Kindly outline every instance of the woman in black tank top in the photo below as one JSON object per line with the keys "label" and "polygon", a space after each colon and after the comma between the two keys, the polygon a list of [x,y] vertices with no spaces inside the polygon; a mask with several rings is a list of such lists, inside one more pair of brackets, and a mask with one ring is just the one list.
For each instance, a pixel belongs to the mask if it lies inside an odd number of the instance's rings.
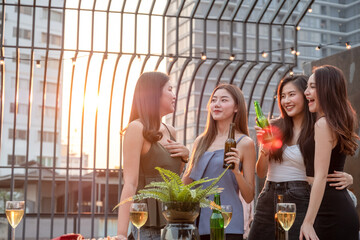
{"label": "woman in black tank top", "polygon": [[342,171],[344,166],[346,155],[353,155],[358,146],[356,142],[359,138],[355,132],[357,122],[356,115],[347,97],[346,82],[341,70],[333,66],[325,65],[315,69],[313,74],[310,76],[305,93],[307,99],[310,112],[316,113],[318,119],[314,126],[314,132],[310,134],[304,146],[306,150],[305,159],[307,176],[313,179],[309,205],[300,233],[300,239],[315,240],[329,240],[336,239],[357,240],[359,237],[359,219],[352,201],[346,190],[338,191],[330,187],[326,182],[326,175],[335,170]]}

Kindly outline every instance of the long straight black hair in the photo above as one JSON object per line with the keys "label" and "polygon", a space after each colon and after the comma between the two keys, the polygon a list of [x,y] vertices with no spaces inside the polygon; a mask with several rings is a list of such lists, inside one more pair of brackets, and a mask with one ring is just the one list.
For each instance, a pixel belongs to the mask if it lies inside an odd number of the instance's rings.
{"label": "long straight black hair", "polygon": [[154,142],[159,141],[162,137],[162,133],[159,131],[161,122],[160,109],[160,99],[164,85],[169,81],[169,76],[163,73],[159,72],[144,72],[139,78],[136,85],[134,92],[132,106],[129,121],[129,123],[137,119],[141,121],[144,127],[143,130],[143,135],[146,140],[150,142]]}
{"label": "long straight black hair", "polygon": [[348,155],[354,155],[358,145],[356,141],[359,137],[354,130],[357,128],[357,118],[356,113],[351,104],[348,98],[346,81],[343,72],[337,67],[329,65],[323,65],[314,69],[314,74],[316,86],[316,92],[319,100],[320,106],[326,117],[328,124],[335,133],[338,139],[338,143],[340,146],[341,152]]}
{"label": "long straight black hair", "polygon": [[297,143],[303,156],[305,151],[304,147],[304,143],[307,138],[312,132],[315,121],[314,115],[309,110],[306,97],[303,93],[307,87],[307,83],[308,77],[305,75],[295,75],[293,76],[288,76],[282,79],[278,87],[277,94],[278,104],[281,114],[279,118],[272,120],[272,125],[278,127],[282,134],[283,147],[276,150],[270,151],[270,160],[282,162],[282,157],[284,148],[284,144],[288,144],[291,140],[293,136],[293,121],[291,117],[287,115],[285,110],[281,104],[281,97],[283,88],[286,84],[291,83],[300,91],[303,96],[304,100],[304,118],[302,124],[302,129],[299,137]]}

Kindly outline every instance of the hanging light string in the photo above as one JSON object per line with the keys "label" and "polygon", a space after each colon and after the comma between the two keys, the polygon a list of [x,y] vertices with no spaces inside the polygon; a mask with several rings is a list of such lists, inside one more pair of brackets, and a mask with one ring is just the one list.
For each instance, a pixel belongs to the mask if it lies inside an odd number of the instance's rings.
{"label": "hanging light string", "polygon": [[[316,45],[312,44],[297,44],[298,48],[301,47],[311,47],[316,49],[314,50],[319,50],[330,46],[343,45],[347,49],[351,49],[351,45],[350,41],[340,41],[326,44],[320,43]],[[289,49],[291,54],[299,56],[300,52],[292,46],[292,47],[283,48],[275,49],[269,51],[265,50],[260,51],[260,53],[263,58],[267,58],[270,53],[284,51]],[[255,53],[243,52],[233,52],[229,53],[223,52],[220,54],[229,54],[229,61],[236,61],[236,55],[254,54]],[[71,60],[74,65],[77,59],[90,56],[88,55],[83,55],[79,56],[67,58],[63,58],[62,60],[66,61],[67,60]],[[199,56],[193,58],[199,58],[206,61],[207,57],[206,52],[194,53]],[[0,65],[3,65],[5,63],[4,59],[16,59],[16,57],[10,57],[0,56]],[[176,57],[175,55],[170,53],[170,54],[164,56],[168,58],[168,62],[173,62]],[[45,62],[45,60],[36,59],[32,61],[34,61],[37,68],[41,68],[41,62]],[[51,58],[47,60],[48,62],[55,61],[59,61],[60,59]],[[141,55],[149,55],[147,54],[141,54],[137,53],[136,55],[141,61]],[[21,58],[20,61],[31,61],[31,59]],[[105,61],[108,57],[108,53],[103,53]],[[214,51],[208,50],[208,52],[218,52]],[[358,42],[354,43],[357,44]],[[131,55],[133,54],[128,54]]]}
{"label": "hanging light string", "polygon": [[[351,49],[351,45],[349,41],[343,42],[345,41],[337,41],[339,42],[335,42],[326,44],[321,44],[321,43],[317,45],[311,44],[298,44],[298,48],[303,47],[308,47],[315,48],[315,50],[320,50],[321,48],[325,48],[331,46],[335,46],[339,44],[342,45],[344,45],[346,49]],[[300,51],[299,51],[293,47],[289,47],[291,48],[278,49],[269,51],[262,51],[261,54],[263,58],[265,58],[267,57],[269,53],[274,52],[285,50],[289,49],[291,54],[299,56],[300,55]]]}

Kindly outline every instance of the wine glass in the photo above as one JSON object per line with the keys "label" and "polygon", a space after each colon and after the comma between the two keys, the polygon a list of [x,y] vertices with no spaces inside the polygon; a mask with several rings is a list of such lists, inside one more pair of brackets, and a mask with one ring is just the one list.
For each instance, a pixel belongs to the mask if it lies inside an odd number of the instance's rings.
{"label": "wine glass", "polygon": [[291,228],[294,222],[296,215],[296,204],[294,203],[277,203],[277,218],[280,224],[285,231],[285,236],[286,240],[288,240],[288,232],[290,228]]}
{"label": "wine glass", "polygon": [[148,216],[147,204],[145,203],[132,203],[130,209],[130,220],[134,226],[138,229],[138,235],[137,239],[140,240],[140,228],[146,223]]}
{"label": "wine glass", "polygon": [[6,201],[6,215],[9,223],[12,227],[12,240],[15,240],[15,229],[20,222],[22,218],[24,213],[25,203],[24,201]]}
{"label": "wine glass", "polygon": [[222,213],[222,215],[224,219],[224,228],[226,228],[229,224],[232,218],[232,206],[230,205],[221,205]]}

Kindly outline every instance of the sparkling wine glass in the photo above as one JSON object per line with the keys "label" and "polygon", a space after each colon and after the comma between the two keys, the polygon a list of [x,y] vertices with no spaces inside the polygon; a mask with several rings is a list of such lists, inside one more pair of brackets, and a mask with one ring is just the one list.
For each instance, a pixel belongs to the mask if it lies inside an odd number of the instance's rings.
{"label": "sparkling wine glass", "polygon": [[221,205],[222,211],[222,215],[224,219],[224,228],[226,228],[229,224],[232,218],[232,214],[233,210],[231,205]]}
{"label": "sparkling wine glass", "polygon": [[278,203],[277,206],[277,218],[280,224],[285,231],[285,236],[286,240],[288,240],[288,232],[289,230],[292,226],[294,222],[296,215],[296,204],[294,203]]}
{"label": "sparkling wine glass", "polygon": [[132,203],[130,209],[130,220],[135,227],[136,227],[138,231],[138,235],[137,239],[140,240],[140,228],[146,223],[148,216],[147,204],[145,203]]}
{"label": "sparkling wine glass", "polygon": [[12,240],[15,240],[15,229],[20,222],[23,216],[25,207],[25,202],[23,201],[6,201],[6,215],[9,223],[12,227]]}

